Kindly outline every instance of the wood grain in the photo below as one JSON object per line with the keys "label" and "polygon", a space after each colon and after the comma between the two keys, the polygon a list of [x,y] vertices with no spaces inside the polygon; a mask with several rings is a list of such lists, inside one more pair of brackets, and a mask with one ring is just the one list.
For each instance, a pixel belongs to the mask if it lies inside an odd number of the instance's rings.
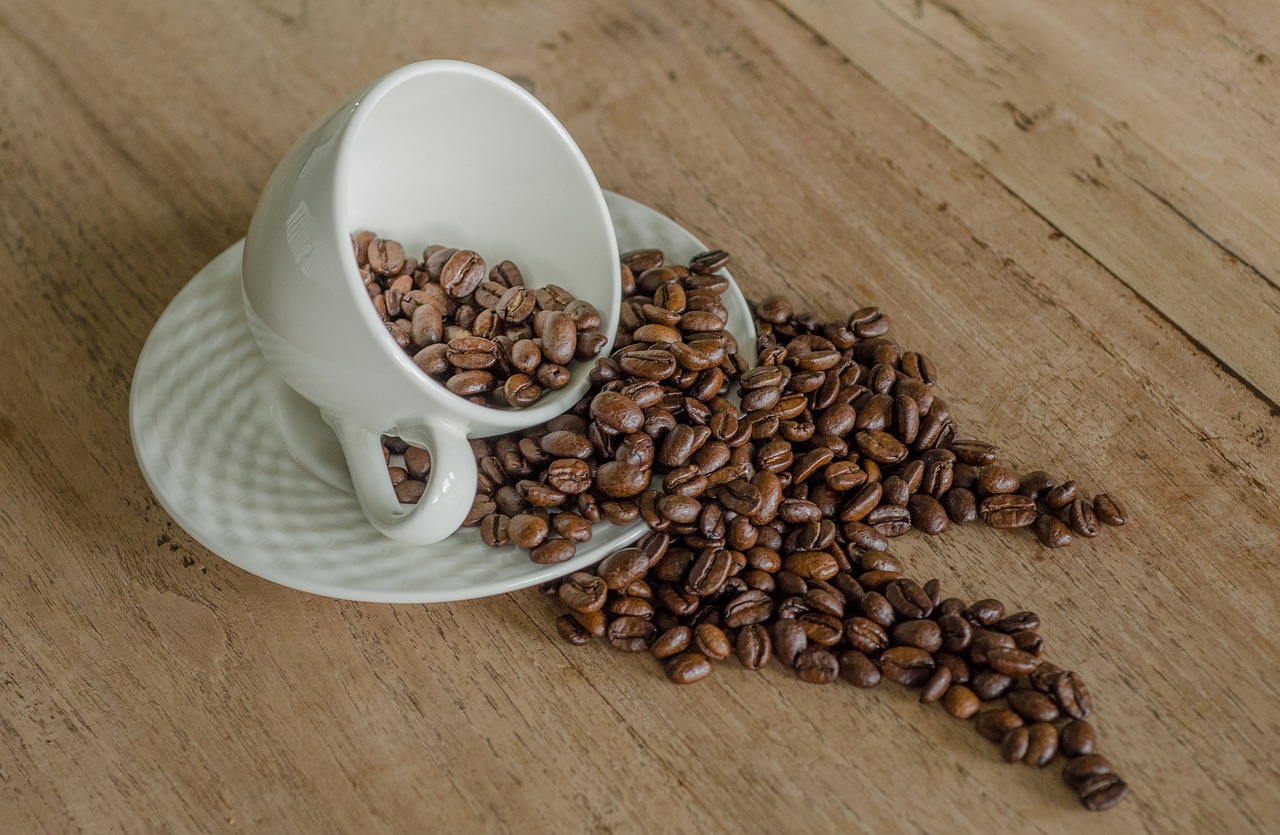
{"label": "wood grain", "polygon": [[1094,2],[1078,7],[1040,1],[1012,4],[991,0],[874,0],[782,0],[783,4],[939,130],[1205,350],[1244,379],[1273,405],[1280,401],[1280,373],[1273,360],[1280,341],[1280,236],[1268,218],[1280,178],[1272,137],[1280,105],[1275,57],[1249,3],[1185,4]]}
{"label": "wood grain", "polygon": [[[1276,377],[1265,361],[1279,321],[1262,277],[1276,274],[1276,246],[1261,210],[1278,195],[1259,130],[1278,114],[1273,94],[1228,60],[1199,24],[1207,6],[1098,5],[1095,16],[992,3],[944,7],[903,4],[789,5],[822,31],[822,38],[771,2],[477,4],[284,1],[220,4],[4,2],[0,8],[0,390],[0,811],[5,831],[830,831],[1266,831],[1280,814],[1280,693],[1271,672],[1280,656]],[[735,272],[749,296],[787,289],[823,315],[875,300],[892,313],[900,340],[937,358],[949,401],[968,433],[998,440],[1016,467],[1047,467],[1125,496],[1137,522],[1059,553],[981,527],[899,540],[895,550],[915,571],[966,597],[994,595],[1042,614],[1051,659],[1082,672],[1093,688],[1104,747],[1135,789],[1125,805],[1100,817],[1080,811],[1055,772],[1006,766],[973,730],[895,689],[812,688],[775,669],[753,675],[728,662],[701,686],[673,688],[650,659],[561,644],[551,627],[556,608],[532,592],[445,606],[385,606],[327,600],[275,586],[225,564],[181,532],[151,498],[129,450],[127,404],[131,368],[153,321],[198,267],[242,235],[262,184],[296,135],[352,89],[397,65],[430,56],[470,59],[529,82],[578,140],[605,186],[656,206],[735,256]],[[1142,61],[1156,54],[1144,39],[1179,45],[1154,104],[1148,75],[1105,71],[1106,43],[1139,43]],[[984,85],[1016,83],[992,61],[1031,42],[1050,61],[1012,74],[1036,79],[1043,96],[965,95]],[[1221,12],[1236,43],[1254,49],[1280,23],[1271,7],[1240,2]],[[1130,154],[1071,136],[1102,109],[1131,125]],[[1030,116],[1050,101],[1064,126],[997,131],[998,97]],[[1216,116],[1205,146],[1176,120],[1212,97]],[[1081,31],[1096,34],[1090,60],[1064,57]],[[946,40],[972,8],[982,34]],[[1177,207],[1192,223],[1136,187],[1129,174]],[[1080,166],[1109,187],[1090,186],[1069,173]],[[1208,238],[1240,254],[1233,265]],[[1105,173],[1086,167],[1096,149]]]}

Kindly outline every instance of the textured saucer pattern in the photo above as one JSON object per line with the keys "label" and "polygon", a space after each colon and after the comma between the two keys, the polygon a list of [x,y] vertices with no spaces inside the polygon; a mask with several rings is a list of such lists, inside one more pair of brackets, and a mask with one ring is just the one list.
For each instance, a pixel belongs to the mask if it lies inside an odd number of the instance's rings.
{"label": "textured saucer pattern", "polygon": [[[139,359],[132,384],[130,418],[135,453],[152,490],[174,520],[211,551],[247,571],[289,587],[337,598],[384,602],[435,602],[491,595],[534,585],[591,564],[642,535],[644,525],[597,525],[593,537],[570,562],[546,567],[530,563],[526,552],[514,548],[492,549],[482,544],[475,530],[462,530],[435,546],[410,546],[380,536],[365,519],[353,495],[318,479],[294,460],[279,437],[271,415],[278,380],[260,354],[244,320],[240,281],[241,241],[214,259],[174,298],[153,329]],[[687,231],[664,216],[627,198],[606,194],[621,251],[651,245],[665,249],[672,260],[684,261],[705,247]],[[729,328],[751,361],[755,335],[748,306],[733,283],[725,297],[730,313]]]}

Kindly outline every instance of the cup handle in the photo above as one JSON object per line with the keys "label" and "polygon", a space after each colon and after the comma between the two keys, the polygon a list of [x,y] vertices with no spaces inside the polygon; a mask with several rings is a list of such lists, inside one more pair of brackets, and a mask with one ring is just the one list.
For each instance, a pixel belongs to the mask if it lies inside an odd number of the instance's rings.
{"label": "cup handle", "polygon": [[431,468],[425,491],[416,506],[400,505],[388,476],[381,444],[381,434],[324,412],[324,419],[335,432],[342,448],[358,500],[369,522],[385,536],[408,544],[425,545],[442,541],[458,529],[472,507],[477,483],[477,467],[465,430],[453,424],[437,422],[417,424],[410,434],[423,439],[431,457]]}

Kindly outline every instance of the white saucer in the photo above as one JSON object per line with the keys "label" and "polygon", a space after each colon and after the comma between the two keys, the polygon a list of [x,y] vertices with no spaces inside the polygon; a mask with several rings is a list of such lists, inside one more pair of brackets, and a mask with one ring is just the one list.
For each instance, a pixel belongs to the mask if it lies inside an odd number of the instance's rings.
{"label": "white saucer", "polygon": [[[310,405],[289,394],[258,351],[244,318],[241,285],[242,240],[211,261],[182,289],[157,321],[140,355],[131,387],[130,422],[135,453],[148,484],[173,519],[209,550],[246,571],[295,589],[337,598],[377,602],[424,603],[480,597],[528,587],[588,566],[643,535],[644,523],[621,526],[598,523],[592,541],[579,546],[575,559],[551,567],[532,563],[524,550],[486,548],[475,529],[463,530],[432,546],[411,546],[382,537],[366,520],[352,495],[335,439],[323,438],[301,450],[298,440],[315,429]],[[672,261],[683,263],[707,247],[672,220],[628,198],[606,192],[620,251],[644,247],[661,247]],[[732,280],[725,296],[730,328],[747,360],[754,363],[754,328],[750,308]],[[300,465],[283,442],[278,427],[293,421],[310,424],[290,433],[291,447],[309,466]]]}

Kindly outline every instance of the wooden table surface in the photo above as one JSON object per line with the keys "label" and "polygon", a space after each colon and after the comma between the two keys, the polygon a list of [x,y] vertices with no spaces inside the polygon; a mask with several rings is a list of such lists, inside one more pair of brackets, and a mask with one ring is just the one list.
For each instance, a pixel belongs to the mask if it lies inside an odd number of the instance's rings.
{"label": "wooden table surface", "polygon": [[[2,831],[544,831],[1275,832],[1280,818],[1280,533],[1280,144],[1280,13],[1273,2],[830,0],[493,4],[271,0],[196,3],[0,1],[0,777]],[[672,687],[650,658],[562,644],[551,624],[557,608],[531,590],[479,601],[428,606],[355,604],[298,593],[235,569],[187,537],[150,496],[128,442],[128,390],[140,347],[165,305],[203,264],[244,234],[260,188],[295,137],[348,93],[396,66],[433,56],[472,60],[522,80],[567,124],[606,187],[653,205],[733,254],[741,286],[751,296],[787,289],[817,313],[839,316],[868,301],[891,312],[900,340],[937,358],[946,395],[968,433],[998,441],[1015,467],[1052,469],[1127,498],[1135,523],[1059,552],[980,526],[894,542],[912,572],[969,598],[992,595],[1042,614],[1050,658],[1090,681],[1105,750],[1134,789],[1123,806],[1099,816],[1081,810],[1053,769],[1008,766],[971,728],[892,685],[872,691],[804,685],[778,667],[757,675],[728,662],[697,687]]]}

